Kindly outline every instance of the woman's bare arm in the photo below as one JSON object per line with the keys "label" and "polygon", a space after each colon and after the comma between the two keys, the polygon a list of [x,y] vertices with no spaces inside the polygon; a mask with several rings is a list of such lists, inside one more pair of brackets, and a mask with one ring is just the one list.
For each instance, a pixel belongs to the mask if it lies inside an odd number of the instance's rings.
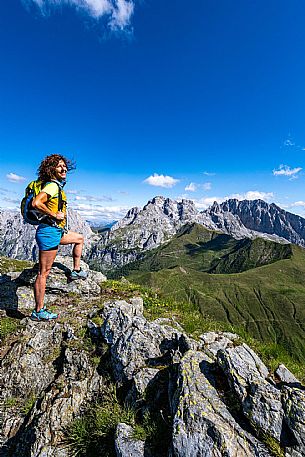
{"label": "woman's bare arm", "polygon": [[47,215],[58,220],[63,220],[65,216],[63,212],[59,211],[55,213],[49,210],[45,204],[47,202],[48,198],[48,194],[44,192],[40,192],[33,200],[32,204],[33,208],[37,209]]}

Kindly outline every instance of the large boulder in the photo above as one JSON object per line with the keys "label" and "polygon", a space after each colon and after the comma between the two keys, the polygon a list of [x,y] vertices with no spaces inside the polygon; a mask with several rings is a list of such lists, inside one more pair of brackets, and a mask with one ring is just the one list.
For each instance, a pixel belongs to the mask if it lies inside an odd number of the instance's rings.
{"label": "large boulder", "polygon": [[131,381],[139,370],[145,366],[151,368],[160,366],[169,365],[172,361],[172,356],[174,352],[178,352],[182,354],[193,346],[197,346],[196,342],[191,340],[177,330],[169,326],[147,321],[143,316],[143,302],[141,298],[137,298],[128,303],[124,301],[118,301],[105,303],[103,312],[104,322],[102,329],[102,333],[106,340],[111,345],[111,356],[115,378],[119,382]]}
{"label": "large boulder", "polygon": [[236,394],[241,403],[243,411],[247,418],[258,428],[267,432],[273,437],[280,441],[282,432],[283,412],[281,401],[281,392],[275,385],[266,380],[269,373],[267,368],[258,357],[245,343],[234,348],[230,348],[218,351],[218,361],[228,379],[233,390]]}
{"label": "large boulder", "polygon": [[230,457],[271,456],[267,448],[238,424],[220,397],[215,387],[217,383],[213,371],[213,364],[211,359],[201,352],[188,351],[179,364],[175,392],[172,399],[173,431],[172,448],[171,455],[177,457],[212,457],[225,456]]}
{"label": "large boulder", "polygon": [[[99,296],[101,291],[100,284],[107,279],[102,273],[96,271],[90,270],[88,265],[82,259],[80,264],[82,269],[88,272],[88,279],[73,281],[69,280],[69,274],[73,267],[73,261],[72,257],[64,256],[57,256],[52,267],[50,274],[47,280],[45,300],[45,304],[51,304],[68,295],[80,299],[90,300]],[[34,305],[34,293],[33,288],[38,270],[38,264],[21,272],[9,272],[1,277],[1,284],[0,297],[1,301],[0,308],[5,309],[31,309]]]}

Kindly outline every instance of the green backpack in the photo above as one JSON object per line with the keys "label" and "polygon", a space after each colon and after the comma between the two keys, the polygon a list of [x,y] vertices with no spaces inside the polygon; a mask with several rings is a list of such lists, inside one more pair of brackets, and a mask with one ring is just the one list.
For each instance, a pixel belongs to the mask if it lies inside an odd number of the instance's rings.
{"label": "green backpack", "polygon": [[[29,182],[25,190],[25,195],[21,202],[21,213],[24,219],[24,221],[32,225],[37,225],[43,222],[47,224],[54,225],[55,221],[52,220],[49,215],[44,214],[40,211],[32,207],[32,202],[35,197],[40,193],[43,187],[47,184],[39,180]],[[58,197],[59,199],[59,211],[62,206],[62,200],[61,187],[58,182],[54,181],[58,185],[59,191]]]}

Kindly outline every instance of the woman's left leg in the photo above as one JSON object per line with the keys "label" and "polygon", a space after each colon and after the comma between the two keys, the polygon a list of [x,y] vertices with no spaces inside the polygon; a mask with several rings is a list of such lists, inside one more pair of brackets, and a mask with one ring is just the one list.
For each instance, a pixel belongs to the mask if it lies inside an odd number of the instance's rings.
{"label": "woman's left leg", "polygon": [[84,238],[81,234],[74,232],[68,231],[68,233],[63,235],[60,242],[61,245],[74,244],[73,251],[73,258],[74,270],[80,270],[80,261],[84,242]]}

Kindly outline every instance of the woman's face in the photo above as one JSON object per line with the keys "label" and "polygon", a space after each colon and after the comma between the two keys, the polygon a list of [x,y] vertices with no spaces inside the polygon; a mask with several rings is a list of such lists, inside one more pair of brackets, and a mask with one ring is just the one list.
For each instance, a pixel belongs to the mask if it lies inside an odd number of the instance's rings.
{"label": "woman's face", "polygon": [[55,179],[61,181],[66,179],[67,168],[66,163],[62,160],[60,160],[57,165],[55,171]]}

